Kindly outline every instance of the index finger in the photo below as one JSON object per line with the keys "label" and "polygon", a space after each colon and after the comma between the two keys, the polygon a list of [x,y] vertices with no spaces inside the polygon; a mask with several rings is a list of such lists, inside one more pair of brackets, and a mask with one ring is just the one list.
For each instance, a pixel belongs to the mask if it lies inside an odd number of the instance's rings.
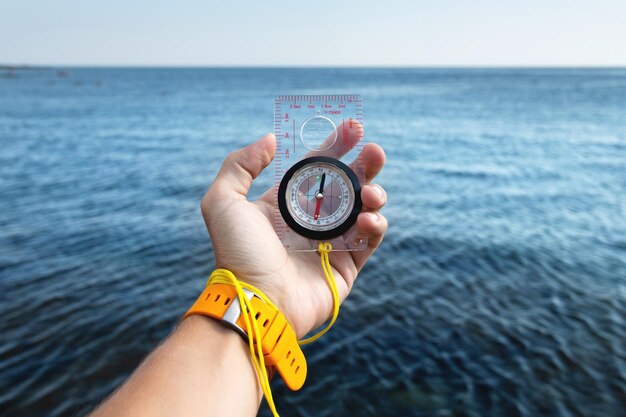
{"label": "index finger", "polygon": [[[363,124],[356,120],[348,120],[342,122],[333,133],[328,136],[319,146],[317,150],[311,150],[306,153],[304,158],[316,156],[325,156],[339,159],[345,155],[359,143],[363,137],[364,133]],[[275,186],[272,186],[258,199],[273,205],[275,198]]]}
{"label": "index finger", "polygon": [[318,150],[310,150],[305,154],[305,158],[316,156],[325,156],[339,159],[347,153],[359,143],[363,137],[364,133],[363,124],[356,120],[345,120],[338,126],[334,132],[329,135],[325,141],[320,144]]}

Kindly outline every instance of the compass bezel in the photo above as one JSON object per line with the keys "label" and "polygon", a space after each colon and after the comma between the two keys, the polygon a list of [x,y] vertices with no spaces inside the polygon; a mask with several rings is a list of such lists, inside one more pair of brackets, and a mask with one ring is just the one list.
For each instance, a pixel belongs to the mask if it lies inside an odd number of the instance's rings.
{"label": "compass bezel", "polygon": [[[350,229],[356,222],[358,215],[362,211],[361,186],[357,176],[351,168],[339,160],[330,157],[322,156],[315,156],[303,159],[292,166],[284,175],[279,185],[277,199],[280,212],[286,224],[295,232],[307,238],[317,240],[322,240],[331,239],[340,236]],[[354,203],[351,212],[343,222],[334,228],[326,230],[314,230],[303,226],[295,220],[288,209],[287,186],[294,174],[308,164],[325,163],[333,166],[345,173],[349,181],[348,185],[352,186],[354,194]]]}

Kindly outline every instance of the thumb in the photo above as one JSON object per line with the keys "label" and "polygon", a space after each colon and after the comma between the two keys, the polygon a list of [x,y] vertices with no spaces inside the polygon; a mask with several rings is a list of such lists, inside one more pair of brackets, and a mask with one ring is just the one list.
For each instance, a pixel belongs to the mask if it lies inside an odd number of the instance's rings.
{"label": "thumb", "polygon": [[224,161],[217,175],[213,185],[223,191],[229,190],[245,197],[253,181],[271,162],[274,157],[276,146],[275,134],[269,133],[257,141],[243,148],[229,154]]}

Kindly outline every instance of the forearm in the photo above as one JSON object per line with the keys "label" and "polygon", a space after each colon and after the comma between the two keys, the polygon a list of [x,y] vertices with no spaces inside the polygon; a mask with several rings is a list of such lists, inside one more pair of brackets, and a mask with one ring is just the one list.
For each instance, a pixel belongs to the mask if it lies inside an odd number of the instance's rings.
{"label": "forearm", "polygon": [[212,319],[200,316],[191,316],[183,321],[171,336],[148,357],[121,388],[108,399],[93,413],[91,417],[120,416],[131,416],[135,417],[150,416],[237,416],[256,415],[262,394],[250,357],[248,347],[239,335]]}
{"label": "forearm", "polygon": [[[252,182],[271,161],[276,149],[275,136],[268,134],[258,141],[228,156],[202,201],[202,212],[214,245],[216,265],[235,274],[231,280],[240,280],[265,292],[293,329],[288,330],[271,309],[274,321],[264,320],[275,339],[268,338],[265,345],[275,366],[289,387],[300,389],[306,377],[306,359],[297,344],[297,336],[303,336],[327,319],[333,306],[339,305],[324,279],[324,269],[334,271],[326,278],[335,279],[340,299],[346,297],[360,270],[381,241],[387,226],[387,220],[378,212],[387,199],[382,188],[368,184],[383,167],[385,158],[383,149],[373,144],[366,144],[358,157],[363,161],[365,184],[361,190],[362,210],[357,219],[358,232],[367,235],[368,246],[364,251],[332,254],[332,266],[326,258],[323,269],[318,253],[311,252],[287,252],[273,227],[276,197],[273,187],[255,202],[248,201],[246,195]],[[93,417],[142,416],[256,416],[262,395],[248,347],[238,334],[210,318],[194,315],[184,321],[168,339],[148,357],[121,388],[108,399],[93,413]],[[352,141],[340,140],[333,141],[340,146],[327,151],[339,158],[358,142],[363,130],[360,135],[353,135]],[[199,313],[204,314],[211,308],[215,316],[222,317],[227,304],[237,302],[232,294],[225,297],[221,308],[204,306]],[[337,138],[348,131],[343,127],[337,130]],[[206,297],[199,304],[211,304]],[[281,349],[269,349],[278,345],[280,339]],[[211,303],[218,302],[219,293]]]}

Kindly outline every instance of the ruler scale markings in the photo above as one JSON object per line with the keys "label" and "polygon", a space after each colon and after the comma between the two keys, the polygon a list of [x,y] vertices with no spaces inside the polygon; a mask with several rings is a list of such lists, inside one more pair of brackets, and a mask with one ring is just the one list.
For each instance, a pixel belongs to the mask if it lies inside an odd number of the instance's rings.
{"label": "ruler scale markings", "polygon": [[[304,157],[309,148],[302,143],[296,144],[300,138],[300,129],[303,123],[316,116],[322,116],[330,120],[337,128],[342,124],[341,133],[346,144],[350,135],[354,133],[359,140],[350,153],[357,152],[354,161],[359,179],[363,182],[363,172],[362,168],[364,161],[362,154],[363,144],[360,140],[364,137],[363,124],[363,104],[360,94],[320,94],[316,95],[281,95],[275,97],[275,110],[274,115],[277,152],[274,167],[274,178],[276,193],[278,199],[278,187],[288,169]],[[275,211],[275,231],[287,249],[304,250],[311,250],[311,246],[304,247],[292,238],[299,236],[287,226],[277,205]],[[360,122],[360,126],[349,127],[347,122],[352,120]],[[323,136],[319,130],[315,135],[321,140]],[[336,201],[331,201],[333,209]],[[286,107],[282,108],[283,102]]]}

